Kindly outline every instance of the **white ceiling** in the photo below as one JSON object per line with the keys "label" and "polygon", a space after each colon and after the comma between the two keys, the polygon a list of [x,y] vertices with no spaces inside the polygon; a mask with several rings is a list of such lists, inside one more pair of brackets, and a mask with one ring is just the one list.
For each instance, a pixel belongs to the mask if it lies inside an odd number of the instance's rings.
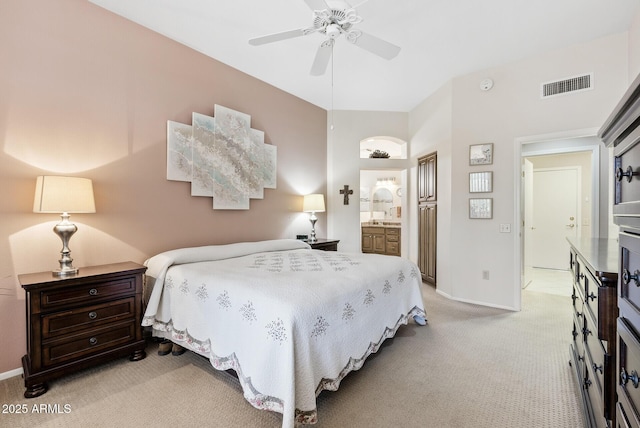
{"label": "white ceiling", "polygon": [[[324,76],[311,76],[309,72],[318,46],[325,39],[318,33],[260,46],[249,46],[248,39],[268,34],[310,27],[313,13],[303,0],[89,0],[94,3],[307,101],[326,109],[353,110],[409,111],[451,78],[517,60],[538,53],[587,41],[607,35],[626,31],[640,4],[638,0],[369,0],[356,8],[363,20],[356,28],[402,47],[400,54],[389,62],[341,39],[336,40],[333,63]],[[355,7],[364,0],[349,0]]]}

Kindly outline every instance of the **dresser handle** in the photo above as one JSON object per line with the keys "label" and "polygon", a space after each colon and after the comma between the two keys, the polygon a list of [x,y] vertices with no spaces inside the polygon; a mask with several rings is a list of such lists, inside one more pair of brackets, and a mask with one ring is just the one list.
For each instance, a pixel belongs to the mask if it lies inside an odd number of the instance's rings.
{"label": "dresser handle", "polygon": [[98,316],[96,312],[93,311],[88,314],[88,315],[90,319],[95,320],[97,317]]}
{"label": "dresser handle", "polygon": [[590,387],[592,383],[590,379],[585,379],[584,381],[585,389],[589,388]]}
{"label": "dresser handle", "polygon": [[576,316],[579,318],[583,316],[583,313],[576,311]]}
{"label": "dresser handle", "polygon": [[628,166],[625,172],[621,167],[620,167],[616,169],[616,180],[618,181],[622,181],[623,177],[627,177],[627,182],[631,182],[633,176],[638,174],[634,172],[632,167]]}
{"label": "dresser handle", "polygon": [[98,343],[98,339],[94,337],[93,337],[89,339],[89,343],[92,345],[96,345]]}
{"label": "dresser handle", "polygon": [[597,299],[597,295],[595,295],[592,291],[587,297],[587,299],[590,299],[594,301]]}
{"label": "dresser handle", "polygon": [[602,375],[603,371],[603,365],[598,365],[594,363],[593,362],[592,367],[595,372],[597,372],[599,371]]}
{"label": "dresser handle", "polygon": [[92,296],[96,296],[98,294],[98,290],[94,288],[93,288],[89,290],[89,294]]}
{"label": "dresser handle", "polygon": [[631,375],[629,376],[626,371],[623,367],[620,376],[620,378],[622,385],[627,385],[625,384],[629,381],[627,380],[631,380],[634,386],[634,388],[638,388],[639,384],[640,384],[640,380],[636,371],[632,371]]}
{"label": "dresser handle", "polygon": [[579,274],[579,279],[583,280],[585,277],[586,276],[582,273]]}
{"label": "dresser handle", "polygon": [[582,331],[585,335],[589,335],[592,334],[591,330],[590,330],[585,327],[585,328],[582,329]]}
{"label": "dresser handle", "polygon": [[629,271],[625,268],[623,271],[622,279],[624,284],[627,285],[632,280],[634,280],[636,286],[640,286],[640,279],[639,281],[640,272],[637,270],[635,270],[633,275],[631,275]]}

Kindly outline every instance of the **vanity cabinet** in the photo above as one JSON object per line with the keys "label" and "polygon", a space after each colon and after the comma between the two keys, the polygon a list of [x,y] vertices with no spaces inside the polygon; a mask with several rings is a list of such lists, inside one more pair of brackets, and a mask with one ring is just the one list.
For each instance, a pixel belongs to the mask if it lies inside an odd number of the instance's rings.
{"label": "vanity cabinet", "polygon": [[387,227],[383,225],[370,225],[361,227],[361,234],[362,238],[361,243],[361,249],[363,253],[372,253],[397,256],[401,255],[401,227]]}

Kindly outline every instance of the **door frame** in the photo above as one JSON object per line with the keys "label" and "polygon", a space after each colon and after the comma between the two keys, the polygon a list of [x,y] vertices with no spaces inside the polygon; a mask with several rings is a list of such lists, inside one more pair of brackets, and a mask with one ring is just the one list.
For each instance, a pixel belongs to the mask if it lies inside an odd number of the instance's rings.
{"label": "door frame", "polygon": [[[524,279],[524,237],[523,233],[524,207],[522,171],[523,151],[526,152],[526,156],[566,153],[581,151],[592,151],[592,209],[591,216],[592,238],[599,237],[600,216],[599,212],[600,200],[600,145],[588,144],[569,147],[554,146],[553,142],[559,142],[569,140],[575,140],[583,138],[592,138],[597,136],[598,128],[588,128],[555,133],[521,137],[516,138],[514,142],[514,229],[515,236],[514,243],[515,264],[514,275],[514,306],[515,310],[521,310],[522,298],[522,290]],[[550,143],[550,147],[541,148],[537,150],[522,150],[527,144]]]}

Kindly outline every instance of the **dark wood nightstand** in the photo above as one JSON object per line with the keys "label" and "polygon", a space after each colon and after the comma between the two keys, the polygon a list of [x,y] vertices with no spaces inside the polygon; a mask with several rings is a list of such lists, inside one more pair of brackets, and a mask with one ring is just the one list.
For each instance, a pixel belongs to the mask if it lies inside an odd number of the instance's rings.
{"label": "dark wood nightstand", "polygon": [[324,239],[317,239],[316,241],[312,243],[307,241],[306,242],[310,245],[312,249],[315,249],[327,251],[337,251],[337,246],[339,242],[339,240]]}
{"label": "dark wood nightstand", "polygon": [[23,396],[30,398],[40,396],[48,390],[46,381],[117,358],[130,355],[130,360],[137,361],[146,357],[141,325],[142,311],[143,275],[147,267],[131,262],[80,268],[78,274],[73,276],[54,276],[51,271],[17,276],[26,293],[27,327],[27,353],[22,359],[26,391]]}

